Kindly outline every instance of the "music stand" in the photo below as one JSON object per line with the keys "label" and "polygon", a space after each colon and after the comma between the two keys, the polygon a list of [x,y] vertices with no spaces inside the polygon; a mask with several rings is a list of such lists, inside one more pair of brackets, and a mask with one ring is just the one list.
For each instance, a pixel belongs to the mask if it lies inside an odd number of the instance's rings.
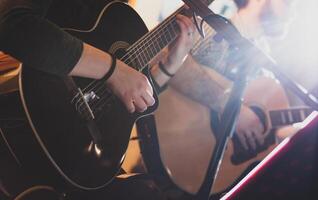
{"label": "music stand", "polygon": [[231,200],[242,199],[247,200],[251,199],[255,200],[272,199],[270,200],[295,199],[312,199],[313,196],[317,197],[318,193],[318,182],[317,178],[318,162],[318,156],[316,155],[318,152],[318,112],[314,112],[304,121],[304,127],[293,136],[286,139],[279,145],[258,165],[244,178],[226,194],[220,200]]}

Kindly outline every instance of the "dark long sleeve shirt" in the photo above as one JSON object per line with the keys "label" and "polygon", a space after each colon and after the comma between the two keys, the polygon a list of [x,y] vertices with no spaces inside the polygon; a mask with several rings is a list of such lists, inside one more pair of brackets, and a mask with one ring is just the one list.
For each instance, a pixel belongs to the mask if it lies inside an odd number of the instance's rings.
{"label": "dark long sleeve shirt", "polygon": [[71,71],[78,61],[81,56],[83,48],[83,42],[62,30],[61,27],[71,27],[82,28],[90,26],[100,10],[112,0],[0,0],[0,50],[14,57],[20,61],[26,66],[49,73],[61,76],[67,75]]}

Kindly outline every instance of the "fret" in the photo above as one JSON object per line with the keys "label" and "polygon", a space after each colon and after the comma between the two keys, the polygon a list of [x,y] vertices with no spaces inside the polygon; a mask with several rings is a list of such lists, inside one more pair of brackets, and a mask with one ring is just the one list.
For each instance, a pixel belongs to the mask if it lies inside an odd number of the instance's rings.
{"label": "fret", "polygon": [[160,50],[159,45],[157,41],[157,37],[155,38],[154,38],[153,42],[153,46],[154,48],[153,49],[155,53],[156,56],[158,52],[160,52],[161,48]]}
{"label": "fret", "polygon": [[172,36],[169,30],[167,29],[165,29],[165,34],[167,37],[167,41],[171,41],[172,40]]}
{"label": "fret", "polygon": [[178,25],[176,21],[173,21],[173,30],[175,37],[180,33],[180,30]]}
{"label": "fret", "polygon": [[282,121],[281,113],[276,111],[271,111],[269,112],[269,116],[272,126],[275,127],[279,126],[284,123]]}
{"label": "fret", "polygon": [[138,61],[139,62],[138,69],[141,69],[144,65],[146,61],[145,57],[147,56],[144,54],[146,52],[142,51],[142,44],[140,48],[138,51],[137,50],[135,54],[136,58]]}
{"label": "fret", "polygon": [[301,119],[302,121],[305,120],[306,116],[305,110],[301,110],[300,113]]}
{"label": "fret", "polygon": [[143,65],[141,66],[145,66],[148,62],[149,58],[148,60],[149,55],[148,57],[147,52],[144,51],[145,45],[147,45],[146,43],[142,43],[140,46],[139,53],[137,56],[141,57],[142,62],[143,60]]}
{"label": "fret", "polygon": [[281,112],[281,118],[282,124],[286,124],[286,121],[285,112]]}
{"label": "fret", "polygon": [[136,54],[135,56],[135,51],[131,51],[127,53],[129,59],[128,59],[124,62],[129,65],[130,65],[136,69],[138,69],[138,68],[140,64],[138,60],[137,59]]}
{"label": "fret", "polygon": [[154,41],[156,45],[157,48],[156,49],[157,53],[161,51],[165,46],[162,46],[160,42],[161,35],[158,35]]}
{"label": "fret", "polygon": [[146,61],[144,62],[149,63],[147,62],[149,59],[150,58],[154,55],[152,55],[149,48],[151,47],[148,46],[144,46],[143,49],[143,54]]}
{"label": "fret", "polygon": [[140,54],[140,56],[142,60],[142,62],[143,62],[141,67],[144,67],[148,62],[150,56],[149,56],[147,51],[142,51]]}
{"label": "fret", "polygon": [[176,35],[174,27],[172,23],[168,25],[167,29],[169,33],[170,34],[172,39],[175,38]]}
{"label": "fret", "polygon": [[293,123],[293,117],[291,111],[289,111],[291,110],[287,111],[288,121],[288,123]]}
{"label": "fret", "polygon": [[160,49],[163,49],[165,46],[166,42],[163,40],[165,39],[164,36],[165,38],[164,34],[162,34],[163,32],[162,31],[162,29],[159,33],[158,41]]}
{"label": "fret", "polygon": [[176,27],[176,23],[174,20],[175,23],[172,22],[170,25],[169,23],[168,30],[170,34],[172,39],[175,39],[176,37],[179,33],[178,31],[177,33]]}
{"label": "fret", "polygon": [[272,126],[273,127],[277,127],[294,123],[301,122],[306,119],[307,116],[311,114],[312,110],[308,108],[293,108],[295,109],[291,109],[279,110],[269,111],[269,116]]}
{"label": "fret", "polygon": [[[179,34],[176,29],[175,24],[177,23],[172,23],[173,28],[171,29],[174,36],[175,37]],[[174,20],[174,22],[175,22],[175,21]]]}
{"label": "fret", "polygon": [[130,61],[131,64],[130,64],[134,69],[138,69],[139,64],[137,60],[135,59],[131,59],[131,63]]}
{"label": "fret", "polygon": [[171,43],[178,35],[180,31],[177,23],[176,22],[176,15],[184,10],[184,7],[180,7],[177,11],[164,21],[158,26],[146,35],[139,40],[127,50],[127,51],[133,55],[133,59],[129,59],[133,62],[136,63],[139,68],[143,68],[165,47]]}
{"label": "fret", "polygon": [[162,32],[163,37],[164,35],[164,41],[163,39],[164,44],[163,42],[164,46],[166,46],[167,43],[168,45],[169,37],[168,39],[168,34],[165,33],[163,29]]}
{"label": "fret", "polygon": [[152,40],[153,45],[154,47],[155,55],[157,55],[157,53],[158,53],[163,49],[160,45],[158,40],[160,37],[161,32],[159,29],[158,31],[154,36]]}
{"label": "fret", "polygon": [[141,63],[137,56],[135,58],[136,65],[137,63],[136,68],[139,70],[140,69],[142,64]]}
{"label": "fret", "polygon": [[168,30],[168,26],[166,26],[163,30],[163,34],[165,35],[167,40],[166,39],[166,44],[165,45],[169,43],[170,40],[171,42],[171,38],[172,39],[169,31]]}
{"label": "fret", "polygon": [[299,109],[294,109],[290,111],[293,117],[293,121],[298,122],[300,122],[304,120],[306,118],[302,118],[301,115],[301,111],[303,110]]}
{"label": "fret", "polygon": [[149,45],[150,52],[149,50],[150,54],[151,52],[152,58],[156,56],[156,51],[155,50],[153,41],[151,41]]}

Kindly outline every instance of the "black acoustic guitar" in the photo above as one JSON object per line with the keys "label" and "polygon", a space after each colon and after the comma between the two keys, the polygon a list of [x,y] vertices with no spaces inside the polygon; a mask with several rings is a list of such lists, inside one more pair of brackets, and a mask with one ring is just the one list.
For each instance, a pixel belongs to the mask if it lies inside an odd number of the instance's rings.
{"label": "black acoustic guitar", "polygon": [[[97,189],[106,185],[116,176],[124,159],[132,127],[137,119],[153,112],[157,108],[158,103],[149,108],[143,113],[130,114],[120,100],[112,94],[103,82],[89,79],[69,77],[61,78],[35,70],[28,66],[22,66],[19,78],[17,92],[0,96],[2,111],[8,110],[7,115],[3,112],[1,113],[0,128],[4,143],[8,145],[15,158],[21,165],[28,166],[37,172],[58,180],[62,177],[62,181],[84,190]],[[122,61],[149,76],[148,63],[165,47],[176,39],[180,31],[175,19],[175,15],[185,10],[182,7],[149,33],[140,16],[130,7],[126,3],[114,2],[104,7],[95,24],[90,30],[79,30],[67,28],[66,31],[99,49],[113,53]],[[157,103],[159,99],[155,96]],[[10,104],[15,106],[9,108]]]}

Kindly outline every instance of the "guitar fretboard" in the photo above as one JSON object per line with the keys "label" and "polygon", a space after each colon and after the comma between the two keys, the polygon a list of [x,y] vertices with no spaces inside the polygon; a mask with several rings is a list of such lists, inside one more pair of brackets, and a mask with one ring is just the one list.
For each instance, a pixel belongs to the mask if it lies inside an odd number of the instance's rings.
{"label": "guitar fretboard", "polygon": [[[176,14],[184,14],[189,16],[189,12],[184,8],[186,7],[182,6],[167,18],[155,28],[147,34],[145,35],[130,47],[127,49],[127,53],[121,60],[125,62],[126,64],[130,64],[140,71],[144,69],[155,56],[164,48],[171,43],[176,39],[180,32],[179,26],[176,21]],[[203,2],[209,5],[214,1],[212,0],[204,0]]]}
{"label": "guitar fretboard", "polygon": [[[159,25],[139,40],[129,48],[127,54],[122,60],[128,64],[130,63],[140,71],[141,70],[148,65],[149,62],[164,48],[176,39],[180,32],[179,26],[176,21],[176,15],[184,11],[184,7],[182,6],[169,17],[165,20]],[[125,59],[127,56],[130,59]]]}
{"label": "guitar fretboard", "polygon": [[271,121],[272,127],[278,127],[295,123],[301,122],[306,119],[306,117],[310,115],[312,111],[312,109],[308,108],[292,108],[294,109],[289,109],[279,110],[269,111],[269,116]]}

